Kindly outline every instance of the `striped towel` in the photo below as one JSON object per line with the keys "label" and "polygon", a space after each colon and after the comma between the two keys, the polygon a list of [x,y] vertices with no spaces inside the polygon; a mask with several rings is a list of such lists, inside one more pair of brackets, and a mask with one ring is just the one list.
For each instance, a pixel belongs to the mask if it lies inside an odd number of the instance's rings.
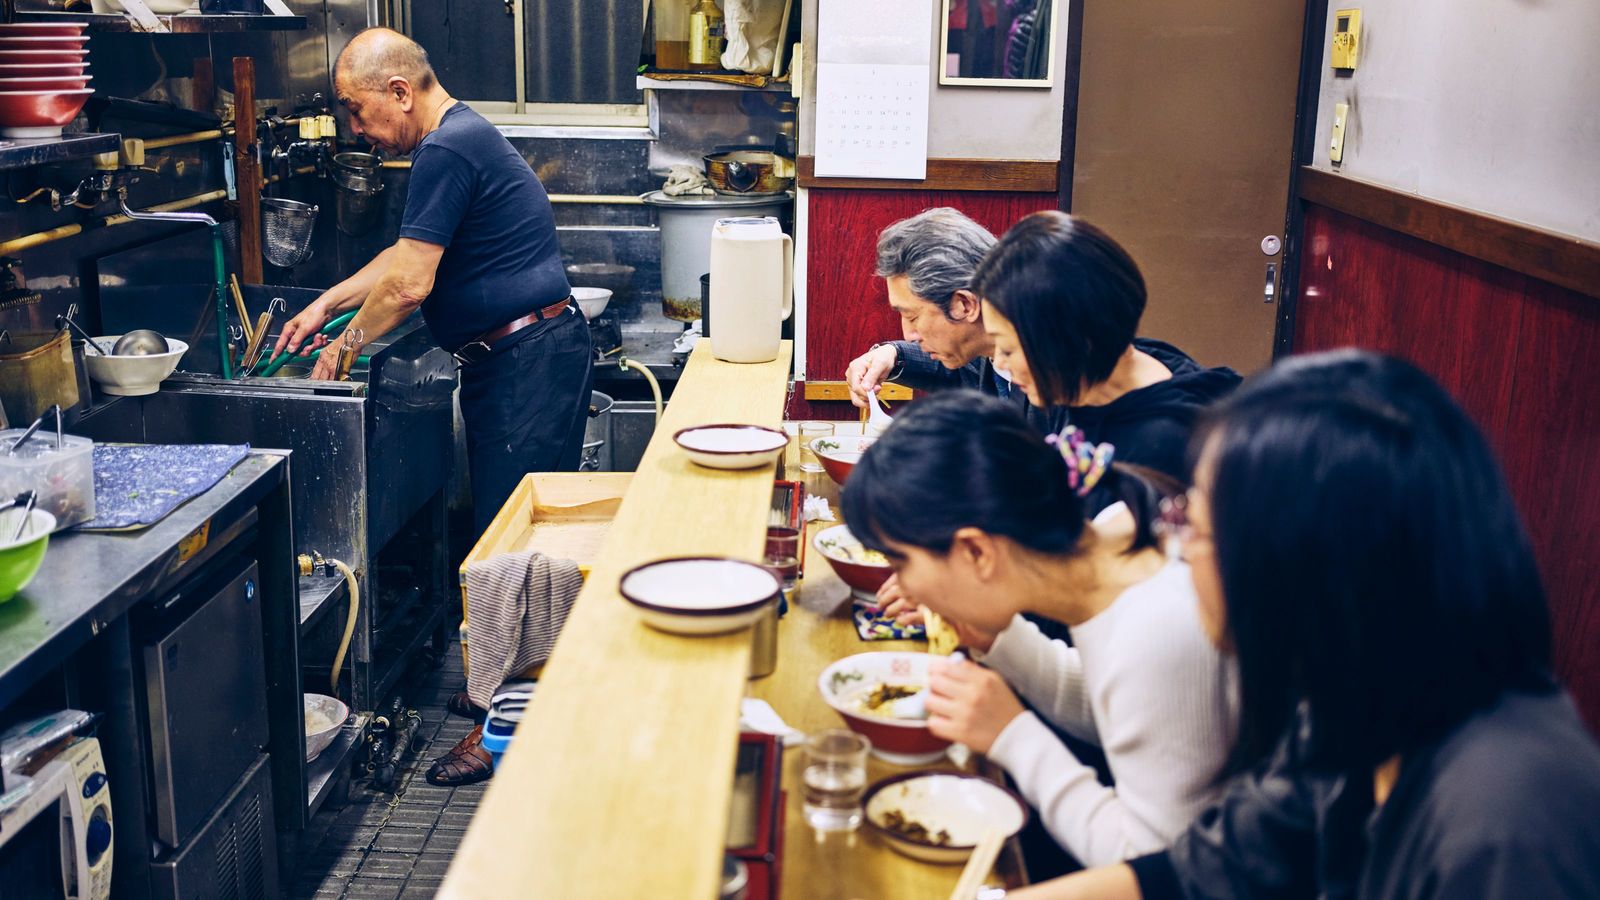
{"label": "striped towel", "polygon": [[502,554],[468,566],[465,572],[470,636],[467,644],[469,697],[478,708],[488,708],[497,687],[509,677],[546,662],[584,581],[576,562],[552,558],[535,551]]}

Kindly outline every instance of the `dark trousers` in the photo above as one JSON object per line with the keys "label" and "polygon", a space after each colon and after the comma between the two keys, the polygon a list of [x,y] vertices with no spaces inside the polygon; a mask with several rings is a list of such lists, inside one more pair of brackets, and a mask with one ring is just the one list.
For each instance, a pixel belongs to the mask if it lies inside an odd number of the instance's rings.
{"label": "dark trousers", "polygon": [[481,536],[523,477],[530,472],[577,471],[593,379],[593,355],[589,331],[582,316],[570,305],[567,312],[525,328],[483,361],[460,369],[460,401],[466,433],[476,535]]}

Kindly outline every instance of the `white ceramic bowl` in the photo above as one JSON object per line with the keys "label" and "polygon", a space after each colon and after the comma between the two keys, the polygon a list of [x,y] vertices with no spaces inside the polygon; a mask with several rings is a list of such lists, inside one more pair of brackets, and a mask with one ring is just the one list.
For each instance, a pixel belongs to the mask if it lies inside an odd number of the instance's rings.
{"label": "white ceramic bowl", "polygon": [[85,358],[90,376],[106,394],[124,396],[141,396],[155,393],[163,380],[175,370],[181,358],[189,348],[184,341],[168,338],[169,351],[163,354],[114,356],[109,354],[121,335],[94,337],[94,344],[107,354],[86,353]]}
{"label": "white ceramic bowl", "polygon": [[725,633],[754,625],[770,604],[777,603],[782,588],[776,576],[763,567],[749,562],[719,557],[689,557],[660,560],[637,567],[622,575],[619,586],[620,595],[637,609],[645,624],[662,631],[689,636]]}
{"label": "white ceramic bowl", "polygon": [[613,293],[610,289],[591,287],[572,287],[571,292],[585,318],[592,321],[604,312],[612,297]]}
{"label": "white ceramic bowl", "polygon": [[673,435],[674,440],[696,464],[712,468],[731,470],[746,469],[773,464],[782,454],[788,443],[788,435],[780,430],[753,425],[735,424],[714,424],[681,429]]}
{"label": "white ceramic bowl", "polygon": [[858,695],[881,684],[925,688],[928,683],[928,666],[933,657],[924,652],[905,652],[881,651],[856,654],[837,661],[823,670],[818,680],[818,689],[825,702],[843,717],[849,728],[867,737],[872,742],[872,754],[890,763],[905,766],[921,765],[937,761],[945,755],[949,742],[935,736],[928,730],[926,719],[898,719],[863,712],[852,702]]}
{"label": "white ceramic bowl", "polygon": [[307,692],[303,697],[306,722],[306,762],[311,762],[329,746],[340,731],[349,715],[349,707],[335,697]]}
{"label": "white ceramic bowl", "polygon": [[[865,818],[871,828],[895,850],[915,859],[942,864],[961,864],[967,859],[988,826],[1000,829],[1008,838],[1020,832],[1029,819],[1026,805],[1016,794],[986,779],[966,773],[937,772],[933,773],[910,773],[889,777],[871,786],[864,797]],[[904,820],[923,825],[931,835],[944,831],[949,839],[939,843],[907,834],[887,826],[886,819],[889,813],[897,811]]]}

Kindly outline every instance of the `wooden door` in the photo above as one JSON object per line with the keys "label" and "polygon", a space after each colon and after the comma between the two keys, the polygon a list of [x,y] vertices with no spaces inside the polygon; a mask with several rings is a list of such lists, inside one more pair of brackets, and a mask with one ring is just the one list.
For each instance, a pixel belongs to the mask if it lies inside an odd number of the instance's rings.
{"label": "wooden door", "polygon": [[1278,303],[1265,301],[1268,265],[1281,284],[1283,258],[1262,253],[1263,237],[1284,237],[1306,4],[1290,0],[1268,3],[1233,0],[1198,4],[1181,0],[1083,0],[1072,212],[1104,228],[1130,251],[1143,270],[1150,296],[1142,333],[1175,343],[1205,364],[1226,364],[1248,372],[1269,362]]}

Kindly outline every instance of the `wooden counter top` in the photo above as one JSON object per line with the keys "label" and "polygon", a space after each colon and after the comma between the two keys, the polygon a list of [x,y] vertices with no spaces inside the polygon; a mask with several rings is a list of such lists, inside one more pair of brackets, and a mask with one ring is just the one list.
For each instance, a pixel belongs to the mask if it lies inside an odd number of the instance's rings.
{"label": "wooden counter top", "polygon": [[742,366],[716,361],[703,340],[696,347],[611,526],[609,535],[540,680],[539,688],[450,868],[439,897],[463,900],[516,897],[609,898],[621,896],[715,898],[728,824],[740,699],[746,692],[751,632],[699,639],[669,635],[646,628],[616,592],[620,577],[628,568],[653,559],[684,554],[718,554],[760,560],[772,493],[772,471],[719,472],[694,466],[672,441],[673,432],[692,425],[734,421],[776,427],[781,420],[792,348],[786,341],[777,361]]}
{"label": "wooden counter top", "polygon": [[[804,819],[802,794],[803,748],[794,745],[785,750],[783,786],[788,793],[781,892],[783,900],[947,898],[961,875],[961,866],[937,865],[913,860],[896,852],[864,825],[854,834],[827,836],[820,840]],[[881,651],[926,651],[926,643],[919,641],[862,641],[853,626],[850,590],[837,577],[822,554],[809,547],[796,602],[780,623],[778,664],[772,675],[751,682],[750,695],[768,701],[787,724],[806,732],[846,727],[842,719],[819,695],[816,682],[822,671],[836,660],[858,653]],[[825,497],[839,517],[838,489],[825,473],[807,474],[797,469],[797,445],[791,439],[788,478],[805,482],[807,493]],[[955,770],[948,762],[906,768],[872,758],[868,765],[868,784],[905,771]],[[1011,841],[1000,867],[1009,873],[1021,871],[1015,843]],[[823,521],[808,524],[805,537],[808,542],[818,531],[839,523]],[[838,433],[859,433],[859,426],[841,422]]]}

